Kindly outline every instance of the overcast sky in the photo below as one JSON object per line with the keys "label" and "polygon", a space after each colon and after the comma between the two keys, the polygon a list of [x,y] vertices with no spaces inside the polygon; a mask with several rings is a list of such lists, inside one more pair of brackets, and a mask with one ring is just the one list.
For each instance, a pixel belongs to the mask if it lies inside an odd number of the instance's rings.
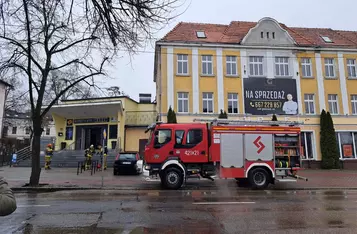
{"label": "overcast sky", "polygon": [[[297,1],[291,0],[195,0],[187,0],[184,8],[177,10],[181,12],[187,8],[184,13],[159,33],[156,38],[161,38],[176,25],[179,21],[189,22],[228,24],[232,21],[258,21],[264,17],[271,17],[288,26],[303,27],[319,27],[336,29],[357,31],[357,13],[356,15],[357,4],[357,0],[299,0]],[[151,93],[154,99],[155,93],[155,85],[153,81],[154,52],[153,43],[151,45],[141,49],[147,51],[134,56],[131,61],[128,57],[118,59],[115,66],[115,69],[111,69],[110,76],[116,78],[110,80],[108,86],[115,85],[119,87],[137,101],[139,93]]]}

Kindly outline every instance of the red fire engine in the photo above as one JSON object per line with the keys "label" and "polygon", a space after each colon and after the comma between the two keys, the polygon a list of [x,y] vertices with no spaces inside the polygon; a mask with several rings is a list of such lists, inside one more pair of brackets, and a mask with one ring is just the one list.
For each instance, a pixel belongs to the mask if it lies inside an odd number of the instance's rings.
{"label": "red fire engine", "polygon": [[150,131],[150,136],[145,149],[145,168],[148,172],[147,176],[159,175],[163,186],[168,189],[180,189],[188,177],[197,174],[204,178],[215,180],[211,177],[217,175],[221,178],[235,178],[240,185],[248,185],[256,189],[263,189],[277,180],[282,181],[296,181],[296,179],[306,179],[297,175],[297,170],[301,169],[301,159],[300,126],[303,123],[288,121],[246,121],[197,119],[192,123],[173,124],[163,123],[154,123],[148,127],[147,132]]}

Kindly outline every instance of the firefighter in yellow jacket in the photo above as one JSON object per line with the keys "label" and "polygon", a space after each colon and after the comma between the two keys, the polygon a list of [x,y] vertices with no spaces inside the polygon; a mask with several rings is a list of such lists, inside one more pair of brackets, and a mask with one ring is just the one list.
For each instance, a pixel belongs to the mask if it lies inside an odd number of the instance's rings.
{"label": "firefighter in yellow jacket", "polygon": [[86,169],[90,169],[90,167],[92,164],[92,158],[95,153],[95,150],[94,145],[91,145],[88,150],[86,156]]}
{"label": "firefighter in yellow jacket", "polygon": [[50,169],[51,169],[51,164],[53,153],[53,149],[52,144],[48,144],[45,152],[45,170]]}

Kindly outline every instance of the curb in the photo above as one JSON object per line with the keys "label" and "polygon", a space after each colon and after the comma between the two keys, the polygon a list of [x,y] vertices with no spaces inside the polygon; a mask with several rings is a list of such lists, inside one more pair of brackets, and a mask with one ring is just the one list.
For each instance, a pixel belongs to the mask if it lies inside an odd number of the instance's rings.
{"label": "curb", "polygon": [[[12,187],[12,191],[19,193],[40,192],[46,192],[69,191],[74,191],[97,190],[106,191],[110,190],[115,191],[129,191],[127,190],[136,191],[156,191],[154,190],[169,191],[164,189],[156,188],[150,188],[128,187]],[[319,191],[327,191],[356,190],[357,192],[357,187],[332,187],[334,188],[328,187],[304,187],[300,188],[275,188],[263,190],[260,191]],[[213,191],[219,190],[219,188],[208,188],[203,187],[199,188],[190,188],[186,189],[184,188],[178,191],[206,190]],[[255,190],[243,188],[242,187],[241,191],[258,191],[260,190]]]}

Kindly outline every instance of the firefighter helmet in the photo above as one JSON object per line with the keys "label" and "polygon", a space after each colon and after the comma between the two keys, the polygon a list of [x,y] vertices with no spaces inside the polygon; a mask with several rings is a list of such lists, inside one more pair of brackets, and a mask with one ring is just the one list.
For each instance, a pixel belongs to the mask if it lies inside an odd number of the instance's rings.
{"label": "firefighter helmet", "polygon": [[52,144],[49,143],[47,146],[48,147],[52,147]]}

